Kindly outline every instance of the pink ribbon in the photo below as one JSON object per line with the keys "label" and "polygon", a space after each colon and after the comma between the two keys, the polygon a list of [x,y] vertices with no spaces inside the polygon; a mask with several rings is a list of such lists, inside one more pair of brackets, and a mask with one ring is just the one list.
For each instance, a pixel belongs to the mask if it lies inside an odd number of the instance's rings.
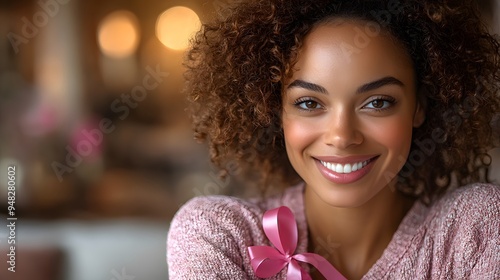
{"label": "pink ribbon", "polygon": [[314,253],[293,254],[296,248],[298,240],[298,234],[297,225],[293,214],[289,208],[283,206],[270,210],[265,213],[263,217],[263,228],[266,235],[275,248],[268,246],[252,246],[248,247],[252,267],[256,275],[261,278],[269,278],[279,273],[284,267],[288,265],[287,280],[312,280],[311,276],[299,266],[299,262],[305,262],[310,264],[317,268],[320,273],[328,280],[347,280],[344,276],[339,273],[326,259],[319,255]]}

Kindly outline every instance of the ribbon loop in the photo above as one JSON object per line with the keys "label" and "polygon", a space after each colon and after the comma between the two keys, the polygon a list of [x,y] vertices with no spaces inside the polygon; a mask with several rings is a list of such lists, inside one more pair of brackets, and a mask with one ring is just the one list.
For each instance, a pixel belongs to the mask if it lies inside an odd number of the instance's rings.
{"label": "ribbon loop", "polygon": [[288,265],[287,280],[311,280],[310,275],[301,268],[297,261],[308,263],[316,267],[321,274],[328,280],[348,280],[337,271],[326,259],[319,255],[314,253],[307,253],[292,255],[295,251],[298,240],[298,234],[297,225],[293,214],[289,208],[282,206],[281,207],[270,210],[265,213],[263,217],[263,228],[266,235],[276,249],[269,246],[250,246],[248,249],[252,267],[256,275],[261,278],[269,278],[279,273],[284,267]]}
{"label": "ribbon loop", "polygon": [[266,235],[271,242],[281,253],[285,255],[289,255],[293,254],[296,248],[297,243],[298,239],[298,232],[297,227],[294,216],[290,209],[287,207],[280,207],[267,211],[263,218],[263,228]]}

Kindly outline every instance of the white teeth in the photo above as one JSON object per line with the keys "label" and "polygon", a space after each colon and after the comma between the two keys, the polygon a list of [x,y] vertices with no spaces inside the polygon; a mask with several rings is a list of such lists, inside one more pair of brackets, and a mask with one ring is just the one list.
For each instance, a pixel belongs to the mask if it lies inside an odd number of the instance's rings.
{"label": "white teeth", "polygon": [[350,174],[348,173],[354,172],[361,169],[367,165],[369,161],[365,161],[356,163],[349,164],[349,163],[344,165],[337,163],[332,163],[328,162],[320,161],[325,167],[337,173],[346,174]]}
{"label": "white teeth", "polygon": [[351,164],[346,164],[343,169],[343,173],[351,173]]}
{"label": "white teeth", "polygon": [[341,164],[337,164],[335,170],[337,173],[343,173],[343,166]]}
{"label": "white teeth", "polygon": [[330,162],[326,163],[326,167],[331,170],[333,170],[334,169],[332,163],[328,163]]}
{"label": "white teeth", "polygon": [[358,164],[354,163],[353,165],[352,163],[352,172],[359,170],[358,169]]}

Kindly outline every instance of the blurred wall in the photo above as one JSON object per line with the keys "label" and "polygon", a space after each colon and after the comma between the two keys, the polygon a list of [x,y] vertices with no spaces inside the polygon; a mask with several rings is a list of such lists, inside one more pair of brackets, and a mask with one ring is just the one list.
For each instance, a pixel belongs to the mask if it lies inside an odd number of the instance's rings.
{"label": "blurred wall", "polygon": [[[37,272],[37,277],[42,280],[42,270],[49,279],[71,279],[105,280],[120,279],[125,274],[138,279],[164,279],[166,275],[164,252],[168,223],[180,206],[193,196],[219,194],[246,196],[249,192],[241,181],[233,177],[223,181],[217,178],[217,171],[210,166],[206,147],[194,141],[185,107],[185,97],[183,93],[183,50],[169,44],[163,35],[175,33],[175,42],[181,41],[183,35],[167,29],[178,21],[184,27],[195,21],[194,14],[177,10],[170,17],[166,11],[177,6],[186,6],[203,22],[213,17],[231,1],[227,0],[115,0],[107,1],[87,0],[20,0],[0,2],[0,146],[0,212],[4,220],[9,216],[5,169],[9,166],[17,166],[15,214],[18,218],[19,260],[24,259],[18,268],[26,273]],[[485,20],[494,32],[500,33],[500,1],[480,0]],[[491,178],[500,182],[500,149],[492,150],[493,161],[490,171]],[[1,257],[6,257],[4,250],[9,233],[4,226],[0,231]],[[32,275],[17,273],[19,279],[33,279]],[[0,271],[0,279],[12,276]]]}

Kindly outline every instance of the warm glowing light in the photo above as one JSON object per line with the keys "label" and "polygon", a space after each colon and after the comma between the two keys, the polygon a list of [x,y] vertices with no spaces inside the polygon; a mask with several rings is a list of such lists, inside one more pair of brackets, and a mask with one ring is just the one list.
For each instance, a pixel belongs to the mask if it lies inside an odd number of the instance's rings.
{"label": "warm glowing light", "polygon": [[201,26],[200,20],[196,12],[186,7],[178,6],[169,9],[162,13],[158,18],[156,25],[156,34],[159,40],[167,47],[176,50],[181,50],[186,49],[189,45],[189,40]]}
{"label": "warm glowing light", "polygon": [[110,14],[103,19],[98,30],[98,41],[100,49],[105,55],[117,58],[123,58],[131,55],[136,51],[139,41],[139,25],[136,16],[130,12],[126,11],[117,11]]}

